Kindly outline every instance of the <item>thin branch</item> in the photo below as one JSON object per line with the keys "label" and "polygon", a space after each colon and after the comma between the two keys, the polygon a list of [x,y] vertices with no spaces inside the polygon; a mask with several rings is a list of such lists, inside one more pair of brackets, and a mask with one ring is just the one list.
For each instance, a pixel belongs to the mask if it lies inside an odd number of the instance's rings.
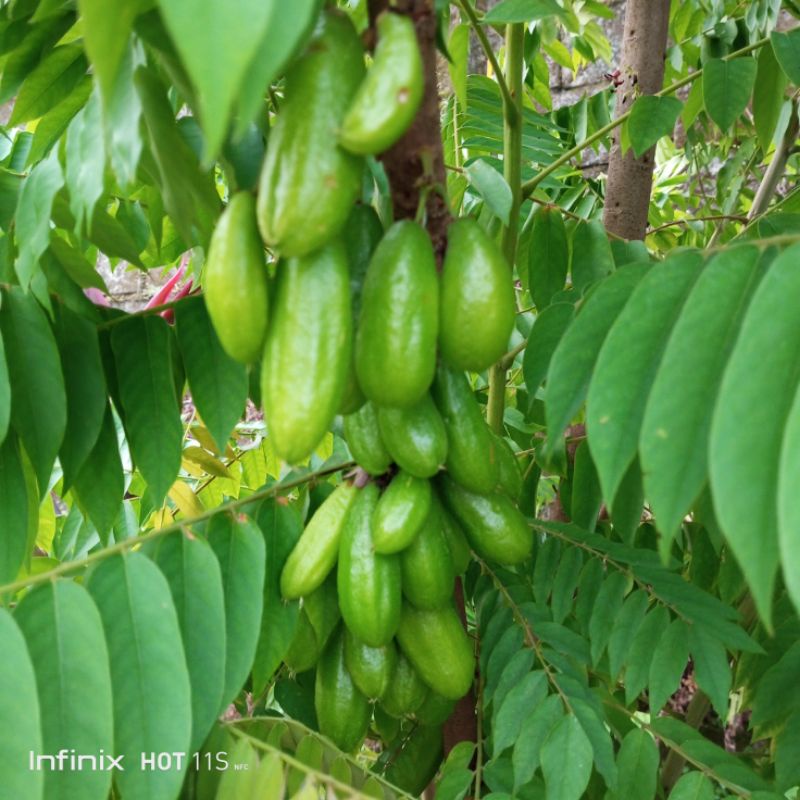
{"label": "thin branch", "polygon": [[10,593],[15,593],[21,589],[43,583],[64,575],[80,570],[115,554],[124,552],[147,542],[165,535],[185,530],[218,514],[232,511],[257,501],[273,497],[281,493],[354,466],[354,462],[350,461],[332,465],[285,482],[280,482],[255,492],[244,498],[237,499],[208,510],[194,517],[185,519],[143,535],[129,538],[91,554],[79,560],[63,563],[50,570],[37,574],[0,586],[0,596]]}
{"label": "thin branch", "polygon": [[747,218],[740,215],[716,214],[718,215],[711,215],[698,217],[677,219],[658,226],[647,231],[647,235],[649,235],[671,227],[688,225],[695,222],[707,222],[723,220],[734,221],[742,223],[747,222]]}

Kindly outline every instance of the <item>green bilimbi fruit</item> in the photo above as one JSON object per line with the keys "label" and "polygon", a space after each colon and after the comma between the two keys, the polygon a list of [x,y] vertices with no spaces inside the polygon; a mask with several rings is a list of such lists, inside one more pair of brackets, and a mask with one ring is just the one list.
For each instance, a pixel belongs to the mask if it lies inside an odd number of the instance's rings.
{"label": "green bilimbi fruit", "polygon": [[358,497],[348,513],[339,549],[337,580],[341,613],[347,627],[358,638],[372,647],[381,647],[391,641],[399,622],[401,603],[401,584],[400,565],[396,555],[383,555],[375,553],[372,534],[372,521],[379,494],[376,484],[370,483],[358,491]]}
{"label": "green bilimbi fruit", "polygon": [[390,783],[415,797],[419,796],[434,777],[443,758],[443,740],[442,727],[421,725],[414,728],[403,744],[401,751],[391,762],[385,773],[385,777]]}
{"label": "green bilimbi fruit", "polygon": [[448,441],[447,469],[452,478],[473,492],[490,492],[497,486],[498,475],[493,434],[487,425],[465,375],[440,365],[433,389],[433,397],[444,422]]}
{"label": "green bilimbi fruit", "polygon": [[385,554],[399,552],[411,544],[430,512],[433,493],[429,482],[401,471],[394,478],[381,496],[377,506],[373,522],[373,541],[376,552]]}
{"label": "green bilimbi fruit", "polygon": [[422,704],[414,713],[415,719],[422,725],[430,726],[441,725],[450,717],[455,707],[456,701],[443,697],[432,690],[429,690]]}
{"label": "green bilimbi fruit", "polygon": [[472,645],[455,610],[451,605],[431,610],[420,610],[405,602],[402,611],[400,623],[397,632],[397,639],[402,651],[428,686],[443,697],[455,700],[465,695],[472,685],[475,665]]}
{"label": "green bilimbi fruit", "polygon": [[403,470],[418,478],[427,478],[435,475],[444,463],[448,453],[448,439],[444,423],[429,394],[425,394],[420,401],[410,408],[378,408],[378,421],[382,439],[391,457]]}
{"label": "green bilimbi fruit", "polygon": [[439,347],[443,359],[454,369],[481,372],[493,364],[505,353],[515,320],[515,300],[510,267],[496,245],[476,221],[470,218],[463,218],[452,223],[448,229],[448,242],[442,269],[440,303]]}
{"label": "green bilimbi fruit", "polygon": [[289,556],[282,571],[280,585],[282,596],[288,600],[309,595],[322,585],[335,564],[338,557],[340,540],[348,513],[358,495],[357,487],[343,482],[322,504],[311,518]]}
{"label": "green bilimbi fruit", "polygon": [[357,639],[350,631],[346,629],[345,638],[344,653],[345,663],[350,674],[358,689],[369,699],[374,701],[381,698],[385,693],[389,685],[398,657],[396,646],[393,641],[381,647],[375,648]]}
{"label": "green bilimbi fruit", "polygon": [[256,225],[254,198],[248,193],[242,192],[233,196],[218,222],[213,234],[203,275],[204,297],[209,314],[220,342],[228,355],[240,362],[249,363],[257,361],[261,354],[268,323],[268,281],[263,248]]}
{"label": "green bilimbi fruit", "polygon": [[277,287],[272,323],[266,339],[261,374],[261,395],[271,440],[278,455],[293,465],[310,455],[328,430],[341,402],[350,354],[352,324],[349,291],[349,274],[344,246],[336,240],[307,256],[289,259],[278,265]]}
{"label": "green bilimbi fruit", "polygon": [[452,515],[444,507],[436,494],[434,494],[434,501],[439,510],[442,526],[442,532],[447,542],[453,566],[454,575],[460,575],[464,573],[469,565],[472,557],[469,544],[462,528]]}
{"label": "green bilimbi fruit", "polygon": [[411,664],[404,655],[400,654],[397,661],[386,691],[381,701],[381,708],[393,717],[401,717],[411,715],[422,705],[428,691],[427,687]]}
{"label": "green bilimbi fruit", "polygon": [[377,21],[378,42],[372,66],[360,86],[343,121],[339,140],[342,146],[354,153],[375,155],[389,149],[405,132],[413,121],[423,97],[424,85],[424,69],[413,23],[409,17],[387,12],[380,15]]}
{"label": "green bilimbi fruit", "polygon": [[438,279],[432,246],[426,231],[414,221],[404,220],[394,224],[387,232],[375,251],[367,271],[362,294],[362,307],[357,329],[355,348],[355,365],[359,385],[366,396],[378,406],[407,408],[420,401],[429,388],[435,372],[438,325]]}
{"label": "green bilimbi fruit", "polygon": [[[372,206],[357,204],[353,208],[342,232],[342,239],[346,247],[350,272],[350,284],[353,324],[359,319],[363,283],[371,257],[383,234],[383,227],[377,214]],[[349,364],[344,394],[340,410],[342,414],[346,415],[354,412],[364,404],[365,398],[358,384],[356,377],[353,351]]]}
{"label": "green bilimbi fruit", "polygon": [[303,256],[322,246],[341,231],[361,187],[363,160],[338,146],[337,137],[344,115],[364,75],[363,49],[355,29],[346,15],[332,10],[326,10],[306,51],[287,72],[284,99],[271,134],[259,183],[258,202],[258,223],[264,242],[283,256]]}
{"label": "green bilimbi fruit", "polygon": [[505,438],[494,434],[495,448],[495,453],[498,465],[498,488],[516,502],[524,484],[517,457]]}
{"label": "green bilimbi fruit", "polygon": [[445,504],[456,519],[461,523],[471,547],[482,558],[506,565],[517,565],[531,556],[533,544],[533,534],[526,520],[512,500],[504,494],[497,492],[482,494],[472,492],[445,476],[440,484]]}
{"label": "green bilimbi fruit", "polygon": [[323,652],[317,666],[315,688],[315,706],[320,733],[330,738],[343,752],[352,752],[360,745],[367,733],[371,712],[371,705],[368,700],[356,687],[346,667],[344,657],[344,633],[341,628],[331,639]]}
{"label": "green bilimbi fruit", "polygon": [[383,442],[378,423],[378,417],[375,406],[368,401],[356,411],[344,417],[343,422],[344,431],[348,446],[356,462],[367,472],[372,475],[381,475],[386,471],[392,462],[392,458]]}
{"label": "green bilimbi fruit", "polygon": [[373,728],[380,738],[387,744],[395,739],[401,732],[401,720],[390,715],[378,704],[375,704],[373,714]]}
{"label": "green bilimbi fruit", "polygon": [[409,546],[400,553],[403,595],[417,608],[428,609],[438,608],[448,604],[452,596],[455,575],[450,549],[443,533],[441,520],[437,508],[433,507],[418,533]]}
{"label": "green bilimbi fruit", "polygon": [[294,672],[302,672],[312,668],[317,662],[331,635],[335,629],[341,617],[339,610],[335,574],[331,573],[320,587],[304,598],[298,621],[298,626],[296,632],[284,661]]}

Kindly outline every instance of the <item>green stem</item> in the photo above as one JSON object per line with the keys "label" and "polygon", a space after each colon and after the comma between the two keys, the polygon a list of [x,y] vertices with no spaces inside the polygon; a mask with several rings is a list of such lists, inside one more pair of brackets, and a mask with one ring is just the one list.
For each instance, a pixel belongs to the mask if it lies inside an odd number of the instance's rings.
{"label": "green stem", "polygon": [[[593,133],[584,140],[565,152],[522,186],[522,195],[527,198],[543,180],[551,175],[562,166],[581,154],[587,147],[606,136],[630,118],[631,112],[630,110]],[[658,92],[655,96],[665,96],[673,93],[682,87],[693,82],[703,74],[702,67]],[[765,38],[723,57],[725,61],[745,55],[764,46],[769,42],[769,38]]]}
{"label": "green stem", "polygon": [[0,586],[0,597],[9,593],[14,593],[24,588],[33,586],[82,569],[115,554],[124,552],[156,538],[187,529],[194,525],[207,520],[221,513],[229,512],[257,501],[272,497],[286,491],[354,466],[354,462],[343,462],[326,467],[291,480],[274,484],[254,492],[246,497],[237,499],[208,510],[194,517],[185,519],[143,535],[129,538],[91,554],[81,559],[60,564],[53,569]]}
{"label": "green stem", "polygon": [[[508,223],[502,230],[502,251],[511,269],[515,263],[519,231],[519,218],[521,201],[522,115],[524,54],[524,34],[525,28],[523,24],[513,24],[506,27],[506,77],[510,92],[507,99],[504,93],[504,176],[512,192],[512,200]],[[489,370],[489,391],[487,405],[487,417],[490,427],[498,434],[502,434],[505,399],[506,370],[502,359]]]}

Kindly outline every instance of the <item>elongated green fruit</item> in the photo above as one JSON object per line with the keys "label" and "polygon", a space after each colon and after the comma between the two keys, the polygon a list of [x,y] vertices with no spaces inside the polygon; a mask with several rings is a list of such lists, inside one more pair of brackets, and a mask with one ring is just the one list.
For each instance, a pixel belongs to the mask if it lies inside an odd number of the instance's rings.
{"label": "elongated green fruit", "polygon": [[329,428],[341,401],[349,361],[352,326],[346,255],[342,243],[335,241],[308,256],[290,259],[278,265],[277,289],[271,326],[266,339],[261,377],[262,400],[270,436],[276,452],[289,463],[296,463],[311,454]]}
{"label": "elongated green fruit", "polygon": [[443,697],[432,690],[429,690],[422,704],[414,713],[415,719],[422,725],[430,726],[441,725],[450,717],[454,709],[456,701]]}
{"label": "elongated green fruit", "polygon": [[506,495],[496,492],[485,495],[471,492],[448,477],[443,477],[441,484],[443,498],[448,509],[461,524],[472,548],[482,558],[506,565],[517,565],[530,557],[533,545],[533,534],[523,515]]}
{"label": "elongated green fruit", "polygon": [[428,692],[428,688],[406,657],[401,653],[397,659],[395,668],[381,702],[381,707],[390,715],[398,718],[410,715],[416,711],[422,704]]}
{"label": "elongated green fruit", "polygon": [[404,470],[417,478],[426,478],[436,474],[447,458],[448,448],[448,438],[443,421],[430,396],[426,393],[418,403],[408,409],[392,408],[378,408],[378,421],[382,439],[393,460]]}
{"label": "elongated green fruit", "polygon": [[317,663],[321,654],[318,645],[315,632],[308,618],[301,609],[296,629],[288,650],[284,658],[285,663],[294,673],[302,673],[314,667]]}
{"label": "elongated green fruit", "polygon": [[439,346],[443,359],[454,369],[481,372],[493,364],[506,352],[515,317],[515,302],[511,270],[497,246],[474,219],[465,218],[453,222],[448,229],[448,243],[441,275]]}
{"label": "elongated green fruit", "polygon": [[433,493],[429,482],[401,470],[392,480],[378,502],[373,523],[373,539],[376,552],[385,554],[399,552],[411,544],[430,512]]}
{"label": "elongated green fruit", "polygon": [[295,672],[302,672],[312,668],[316,664],[341,617],[339,610],[335,574],[331,572],[321,586],[304,598],[298,621],[298,626],[287,654],[284,659],[288,667]]}
{"label": "elongated green fruit", "polygon": [[375,406],[368,401],[356,411],[344,417],[343,424],[345,436],[350,450],[357,463],[371,475],[381,475],[386,471],[392,462],[392,458],[383,442],[379,427],[377,414]]}
{"label": "elongated green fruit", "polygon": [[344,620],[349,630],[358,638],[373,647],[380,647],[392,640],[399,621],[401,604],[401,588],[400,565],[396,555],[383,555],[375,553],[372,536],[372,519],[378,499],[378,488],[371,483],[358,491],[358,496],[348,514],[340,544],[337,576],[340,608]]}
{"label": "elongated green fruit", "polygon": [[309,595],[322,585],[337,560],[340,540],[348,512],[358,496],[358,490],[352,485],[343,482],[322,504],[308,523],[287,560],[282,571],[280,584],[283,597],[291,599]]}
{"label": "elongated green fruit", "polygon": [[369,699],[374,701],[381,698],[388,688],[394,671],[398,656],[396,646],[393,641],[381,647],[375,648],[357,639],[350,631],[346,629],[344,649],[345,664],[357,688]]}
{"label": "elongated green fruit", "polygon": [[248,193],[242,192],[234,195],[221,216],[213,233],[203,274],[204,299],[215,330],[225,351],[233,358],[244,363],[253,363],[260,357],[268,323],[268,281],[263,248],[256,225],[254,198]]}
{"label": "elongated green fruit", "polygon": [[362,154],[377,154],[389,149],[405,132],[413,121],[422,99],[424,87],[424,69],[413,23],[409,17],[388,12],[380,15],[377,21],[378,41],[372,66],[360,86],[345,116],[340,135],[340,144],[352,152]]}
{"label": "elongated green fruit", "polygon": [[307,254],[323,245],[340,232],[361,187],[362,159],[338,147],[337,135],[346,110],[364,75],[363,51],[356,31],[346,14],[326,9],[306,51],[287,72],[285,94],[276,123],[272,129],[259,183],[258,202],[258,223],[264,242],[283,256],[299,256]]}
{"label": "elongated green fruit", "polygon": [[473,492],[490,492],[497,486],[498,474],[493,435],[486,423],[465,375],[440,365],[433,389],[433,397],[444,422],[449,445],[446,466],[452,478]]}
{"label": "elongated green fruit", "polygon": [[386,771],[385,776],[389,782],[415,797],[420,795],[435,775],[443,757],[443,742],[442,727],[420,725],[415,728],[404,742],[402,749],[392,761]]}
{"label": "elongated green fruit", "polygon": [[[342,239],[345,244],[350,271],[350,286],[352,315],[355,326],[360,314],[361,297],[365,275],[372,255],[383,234],[382,224],[377,214],[372,206],[357,204],[353,208],[342,232]],[[346,415],[354,412],[364,404],[365,398],[356,378],[353,348],[348,368],[348,373],[340,413]]]}
{"label": "elongated green fruit", "polygon": [[409,546],[400,553],[403,595],[416,607],[426,609],[438,608],[448,604],[452,596],[455,575],[451,554],[442,529],[442,522],[437,508],[433,507],[418,533]]}
{"label": "elongated green fruit", "polygon": [[442,524],[442,530],[448,545],[455,575],[460,575],[465,572],[471,561],[471,551],[464,532],[460,525],[444,506],[438,498],[438,493],[434,493],[435,503],[439,508]]}
{"label": "elongated green fruit", "polygon": [[324,651],[317,666],[315,688],[315,706],[320,733],[330,738],[343,752],[352,752],[361,744],[367,732],[371,713],[371,705],[365,696],[357,689],[346,667],[344,657],[344,632],[340,629],[331,639]]}
{"label": "elongated green fruit", "polygon": [[522,489],[523,479],[517,457],[505,438],[493,434],[495,445],[495,453],[498,465],[498,488],[516,502]]}
{"label": "elongated green fruit", "polygon": [[421,400],[431,384],[435,372],[438,325],[438,280],[432,246],[426,231],[415,222],[405,220],[396,223],[388,230],[375,251],[367,271],[362,296],[362,305],[356,336],[355,363],[358,382],[365,395],[378,406],[409,407]]}
{"label": "elongated green fruit", "polygon": [[419,610],[406,603],[403,607],[397,638],[400,647],[425,683],[437,693],[448,699],[458,699],[468,692],[473,680],[474,666],[473,648],[458,616],[452,606],[431,610]]}

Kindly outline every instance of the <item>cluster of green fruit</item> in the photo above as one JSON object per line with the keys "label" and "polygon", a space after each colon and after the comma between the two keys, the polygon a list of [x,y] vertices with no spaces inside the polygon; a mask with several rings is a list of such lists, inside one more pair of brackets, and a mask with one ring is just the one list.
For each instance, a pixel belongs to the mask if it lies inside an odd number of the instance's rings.
{"label": "cluster of green fruit", "polygon": [[[360,469],[331,493],[313,514],[282,572],[281,589],[285,599],[302,598],[300,625],[285,662],[298,673],[316,666],[316,704],[320,729],[348,752],[360,745],[373,718],[382,736],[392,720],[412,715],[424,725],[440,725],[473,683],[474,650],[452,602],[455,577],[468,568],[471,549],[484,559],[514,565],[531,556],[532,534],[516,503],[522,480],[513,450],[487,426],[464,371],[484,371],[506,352],[516,312],[510,268],[492,239],[471,219],[452,222],[440,275],[428,232],[414,220],[397,221],[385,231],[373,208],[355,202],[362,182],[363,155],[382,152],[396,141],[412,122],[422,97],[422,64],[410,19],[388,12],[378,20],[379,42],[367,75],[361,43],[347,16],[326,9],[308,48],[286,75],[285,96],[271,134],[256,201],[246,192],[233,196],[214,233],[205,273],[205,299],[221,342],[231,356],[249,364],[261,360],[261,395],[272,445],[286,462],[297,463],[312,453],[338,413],[344,416],[344,436]],[[262,242],[279,257],[273,287],[265,269]]]}

